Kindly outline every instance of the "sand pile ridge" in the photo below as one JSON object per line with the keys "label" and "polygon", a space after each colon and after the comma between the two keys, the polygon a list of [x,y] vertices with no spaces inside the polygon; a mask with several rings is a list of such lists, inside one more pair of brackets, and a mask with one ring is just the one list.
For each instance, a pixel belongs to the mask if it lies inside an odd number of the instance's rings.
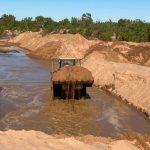
{"label": "sand pile ridge", "polygon": [[79,34],[71,35],[73,34],[51,34],[41,37],[43,36],[39,33],[35,32],[26,32],[24,33],[23,33],[11,40],[9,41],[16,44],[17,44],[21,47],[29,50],[29,55],[34,56],[32,57],[37,57],[42,59],[49,60],[53,57],[51,56],[57,57],[59,56],[68,57],[83,58],[86,51],[94,42],[95,44],[94,40],[93,42],[89,42],[89,41]]}

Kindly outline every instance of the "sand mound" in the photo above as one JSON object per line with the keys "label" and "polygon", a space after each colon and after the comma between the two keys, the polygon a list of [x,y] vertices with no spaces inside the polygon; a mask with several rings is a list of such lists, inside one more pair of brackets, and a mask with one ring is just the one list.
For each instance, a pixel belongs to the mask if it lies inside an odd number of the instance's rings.
{"label": "sand mound", "polygon": [[85,68],[77,66],[66,66],[64,67],[59,70],[55,72],[54,73],[52,79],[53,82],[78,82],[93,83],[94,81],[93,77],[90,71],[89,71]]}
{"label": "sand mound", "polygon": [[73,138],[67,138],[61,139],[55,138],[46,134],[36,131],[8,131],[6,132],[0,132],[0,145],[2,150],[79,150],[121,150],[119,149],[126,150],[140,150],[135,146],[134,142],[132,142],[125,140],[114,141],[106,144],[107,143],[99,142],[94,142],[94,143],[90,145],[76,140]]}
{"label": "sand mound", "polygon": [[51,59],[52,56],[57,57],[59,56],[68,57],[83,58],[86,50],[93,44],[91,43],[96,43],[94,42],[90,42],[82,36],[79,34],[74,35],[70,34],[52,34],[42,37],[39,33],[35,32],[26,32],[24,33],[23,33],[11,40],[10,42],[17,44],[19,44],[19,46],[27,49],[30,50],[29,54],[35,57],[37,57],[43,59],[47,59],[47,60]]}
{"label": "sand mound", "polygon": [[54,57],[55,53],[61,48],[61,43],[57,41],[51,41],[53,42],[49,42],[44,45],[42,45],[42,46],[37,48],[36,51],[31,51],[29,54],[30,56],[38,58],[45,60],[49,60]]}

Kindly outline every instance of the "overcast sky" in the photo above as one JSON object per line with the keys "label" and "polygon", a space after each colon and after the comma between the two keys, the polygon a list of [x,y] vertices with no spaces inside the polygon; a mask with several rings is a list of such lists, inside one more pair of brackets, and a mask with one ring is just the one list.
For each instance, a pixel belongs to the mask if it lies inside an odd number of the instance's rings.
{"label": "overcast sky", "polygon": [[16,15],[17,19],[21,19],[25,17],[33,17],[37,16],[42,15],[46,17],[51,17],[55,20],[57,21],[66,18],[71,18],[72,16],[77,17],[81,17],[83,13],[87,12],[91,13],[94,20],[98,20],[105,21],[109,19],[116,21],[121,18],[136,19],[141,19],[150,22],[150,0],[0,0],[0,16],[3,14],[11,14]]}

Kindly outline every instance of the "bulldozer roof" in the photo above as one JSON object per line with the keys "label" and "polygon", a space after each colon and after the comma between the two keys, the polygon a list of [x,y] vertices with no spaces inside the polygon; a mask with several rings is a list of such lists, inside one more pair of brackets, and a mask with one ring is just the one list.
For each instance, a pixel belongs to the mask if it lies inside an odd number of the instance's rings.
{"label": "bulldozer roof", "polygon": [[58,58],[53,58],[53,60],[80,60],[82,59],[70,57],[56,57]]}

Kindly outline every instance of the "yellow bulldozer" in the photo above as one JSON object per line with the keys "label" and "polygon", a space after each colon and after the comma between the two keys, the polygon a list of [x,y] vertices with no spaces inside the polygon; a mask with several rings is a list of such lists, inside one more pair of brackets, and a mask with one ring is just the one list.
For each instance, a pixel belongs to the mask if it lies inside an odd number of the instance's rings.
{"label": "yellow bulldozer", "polygon": [[87,87],[91,87],[94,81],[93,77],[91,73],[88,69],[81,67],[81,59],[71,58],[64,58],[60,57],[62,58],[55,58],[52,60],[51,71],[51,80],[52,84],[51,85],[52,95],[52,99],[80,99],[84,97],[85,98],[87,94],[86,89]]}

